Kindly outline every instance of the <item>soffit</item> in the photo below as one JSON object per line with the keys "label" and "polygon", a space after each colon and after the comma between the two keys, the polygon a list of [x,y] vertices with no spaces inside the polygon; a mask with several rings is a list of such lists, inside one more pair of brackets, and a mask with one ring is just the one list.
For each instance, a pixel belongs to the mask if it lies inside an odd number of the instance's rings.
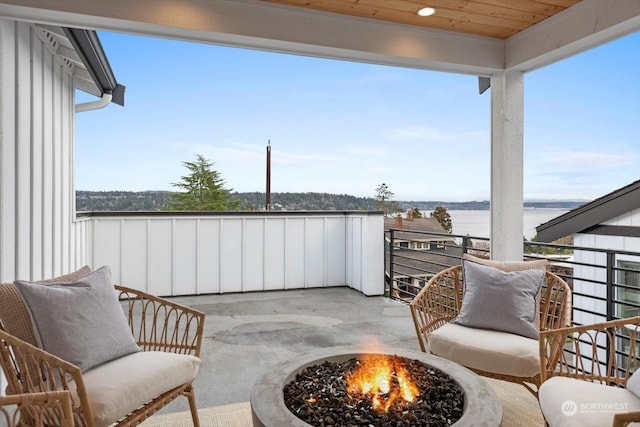
{"label": "soffit", "polygon": [[[262,0],[267,2],[318,10],[391,22],[502,39],[506,39],[528,28],[581,2],[583,0]],[[418,16],[416,12],[426,6],[435,8],[437,13],[428,17]]]}
{"label": "soffit", "polygon": [[51,52],[64,64],[70,69],[74,76],[76,85],[79,89],[96,96],[101,96],[101,91],[92,78],[85,65],[62,28],[46,25],[34,25],[35,33],[48,47]]}
{"label": "soffit", "polygon": [[125,88],[117,82],[95,31],[64,28],[43,24],[33,24],[35,34],[47,47],[60,63],[67,67],[73,75],[76,88],[96,96],[102,96],[105,92],[111,94],[114,103],[124,106],[124,94]]}

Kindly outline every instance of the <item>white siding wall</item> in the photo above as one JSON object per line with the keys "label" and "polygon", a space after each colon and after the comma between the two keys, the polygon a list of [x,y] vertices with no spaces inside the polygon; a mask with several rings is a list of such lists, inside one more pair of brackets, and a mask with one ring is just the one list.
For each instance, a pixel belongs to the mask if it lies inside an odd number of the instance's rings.
{"label": "white siding wall", "polygon": [[[640,252],[640,238],[634,237],[612,236],[589,234],[575,234],[574,239],[574,245],[578,246],[636,252]],[[575,265],[574,270],[574,277],[602,282],[606,282],[606,270],[602,268],[596,268],[587,266]],[[574,291],[588,295],[606,298],[606,287],[600,284],[591,283],[585,280],[575,279],[574,284]],[[627,226],[640,226],[640,208],[602,223],[606,225]],[[575,250],[574,255],[574,260],[579,263],[596,264],[606,267],[606,254]],[[574,298],[574,306],[600,313],[606,313],[606,303],[602,301],[597,301],[589,297],[576,296]],[[575,312],[574,322],[585,323],[602,322],[605,318],[585,313]],[[620,254],[616,256],[616,260],[628,260],[640,262],[640,258]]]}
{"label": "white siding wall", "polygon": [[[87,243],[87,222],[74,223],[73,149],[74,121],[74,84],[69,66],[57,60],[50,41],[39,39],[36,29],[29,24],[0,19],[0,282],[10,282],[17,278],[32,280],[48,278],[69,272],[86,263]],[[0,373],[0,394],[4,393],[6,382]]]}
{"label": "white siding wall", "polygon": [[73,153],[74,117],[74,90],[72,70],[54,55],[50,42],[40,39],[35,28],[28,24],[0,19],[0,137],[0,282],[12,281],[17,278],[36,280],[67,273],[86,262],[86,223],[74,223]]}
{"label": "white siding wall", "polygon": [[181,295],[254,291],[335,286],[349,286],[368,295],[380,295],[384,293],[384,279],[383,228],[381,215],[339,213],[323,215],[236,215],[162,217],[150,216],[94,217],[91,222],[92,228],[90,258],[93,268],[109,264],[115,282],[158,295]]}

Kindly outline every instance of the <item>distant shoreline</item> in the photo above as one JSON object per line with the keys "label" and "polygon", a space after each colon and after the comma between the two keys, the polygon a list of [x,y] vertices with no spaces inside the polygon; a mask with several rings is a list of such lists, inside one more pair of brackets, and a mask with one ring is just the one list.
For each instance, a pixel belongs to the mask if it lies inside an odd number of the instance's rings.
{"label": "distant shoreline", "polygon": [[[417,208],[422,211],[432,211],[438,206],[442,206],[448,210],[490,210],[490,201],[453,202],[431,201],[426,202],[410,201],[399,201],[399,206],[405,210],[410,209]],[[547,209],[570,210],[574,209],[589,201],[565,201],[559,200],[557,201],[524,202],[524,209]]]}
{"label": "distant shoreline", "polygon": [[[83,211],[101,211],[160,210],[164,209],[171,197],[172,192],[166,191],[89,191],[77,190],[76,195],[77,209]],[[271,192],[271,205],[273,210],[374,210],[379,209],[379,202],[373,197],[357,197],[353,195],[310,192],[304,193],[287,193]],[[442,206],[449,210],[469,210],[486,211],[490,209],[490,204],[489,200],[479,201],[453,202],[437,201],[398,201],[393,199],[386,201],[386,205],[397,205],[401,213],[416,208],[422,211],[432,212],[437,206]],[[524,209],[550,209],[571,210],[589,201],[565,200],[538,200],[524,202]],[[234,192],[230,195],[241,202],[245,210],[259,210],[264,207],[266,194],[261,192]]]}

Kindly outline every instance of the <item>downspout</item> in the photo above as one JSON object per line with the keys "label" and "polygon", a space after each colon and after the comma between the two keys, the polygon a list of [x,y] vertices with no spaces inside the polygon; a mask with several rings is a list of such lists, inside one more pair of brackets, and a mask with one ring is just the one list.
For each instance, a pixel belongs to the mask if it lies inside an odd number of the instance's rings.
{"label": "downspout", "polygon": [[107,106],[111,102],[112,98],[112,94],[105,92],[99,100],[78,104],[75,105],[75,109],[76,113],[81,112],[89,111],[103,108]]}

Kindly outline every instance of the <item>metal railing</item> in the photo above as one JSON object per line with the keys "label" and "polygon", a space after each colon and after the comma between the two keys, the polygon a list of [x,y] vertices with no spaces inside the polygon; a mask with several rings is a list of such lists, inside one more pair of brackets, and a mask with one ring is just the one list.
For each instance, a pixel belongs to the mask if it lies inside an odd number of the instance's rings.
{"label": "metal railing", "polygon": [[[550,263],[550,270],[565,280],[573,290],[573,322],[578,325],[640,315],[640,252],[579,246],[524,241],[524,260],[547,258]],[[464,253],[488,257],[490,243],[488,238],[408,230],[392,229],[385,233],[385,277],[386,295],[409,303],[432,276],[443,269],[460,264]]]}

